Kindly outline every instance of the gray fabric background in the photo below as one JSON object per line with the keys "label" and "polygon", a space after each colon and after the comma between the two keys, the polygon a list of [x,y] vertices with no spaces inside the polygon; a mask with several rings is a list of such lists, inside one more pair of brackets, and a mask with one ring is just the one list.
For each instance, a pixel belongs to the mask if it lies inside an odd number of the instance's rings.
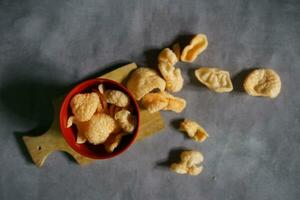
{"label": "gray fabric background", "polygon": [[[261,0],[254,1],[222,0],[210,1],[168,0],[145,1],[55,0],[0,0],[0,147],[0,199],[37,199],[41,200],[60,199],[168,199],[176,200],[205,199],[209,200],[218,199],[276,199],[295,200],[300,198],[300,95],[299,91],[300,81],[300,2],[296,0],[269,1]],[[99,75],[102,71],[114,68],[133,61],[142,66],[148,65],[154,67],[157,54],[161,48],[171,45],[176,39],[183,41],[194,33],[206,33],[209,41],[208,49],[192,64],[178,63],[185,79],[184,89],[176,95],[187,98],[188,106],[182,114],[167,112],[163,113],[167,128],[159,134],[135,145],[122,155],[112,160],[100,161],[86,167],[81,167],[66,155],[58,152],[51,155],[40,170],[33,164],[21,140],[22,135],[35,135],[46,131],[52,119],[51,99],[63,94],[80,81]],[[248,70],[259,66],[268,66],[278,71],[282,80],[282,92],[276,100],[246,96],[240,86]],[[219,94],[211,92],[196,82],[192,75],[194,69],[199,66],[218,66],[231,72],[235,90],[226,94]],[[177,175],[169,171],[166,165],[176,158],[180,149],[195,149],[203,152],[205,159],[203,173],[196,177]],[[210,138],[203,144],[198,144],[186,138],[177,129],[177,120],[186,117],[200,121],[210,134]]]}

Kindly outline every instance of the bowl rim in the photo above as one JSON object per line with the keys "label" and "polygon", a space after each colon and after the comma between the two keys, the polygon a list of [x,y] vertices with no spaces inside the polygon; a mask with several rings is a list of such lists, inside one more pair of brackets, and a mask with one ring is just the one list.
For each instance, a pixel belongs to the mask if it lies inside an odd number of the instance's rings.
{"label": "bowl rim", "polygon": [[[140,127],[140,112],[138,104],[136,100],[129,90],[124,86],[122,84],[110,79],[104,78],[98,77],[100,78],[88,79],[77,84],[70,90],[69,91],[64,98],[60,107],[59,117],[60,131],[68,145],[76,152],[85,157],[91,158],[94,159],[101,159],[101,160],[115,157],[126,151],[135,141],[137,137]],[[102,83],[104,84],[109,83],[118,87],[122,88],[122,90],[126,92],[126,95],[128,95],[131,101],[136,112],[137,118],[136,128],[135,129],[133,133],[131,134],[133,138],[120,150],[116,152],[108,153],[107,151],[107,155],[96,156],[88,153],[84,151],[81,151],[77,148],[76,143],[71,142],[64,131],[67,127],[63,125],[67,123],[65,122],[64,121],[64,116],[66,115],[65,110],[69,109],[69,104],[73,96],[81,92],[82,91],[77,91],[78,89],[79,88],[86,84],[93,82],[95,83],[90,85],[95,85],[98,81],[100,85]],[[88,87],[85,87],[81,90],[84,90],[90,87],[89,85]]]}

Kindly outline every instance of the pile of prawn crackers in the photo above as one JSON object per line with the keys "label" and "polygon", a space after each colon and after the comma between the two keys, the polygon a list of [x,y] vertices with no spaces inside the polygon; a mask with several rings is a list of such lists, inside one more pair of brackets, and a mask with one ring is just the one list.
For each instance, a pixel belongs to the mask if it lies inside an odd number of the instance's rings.
{"label": "pile of prawn crackers", "polygon": [[73,114],[68,119],[67,126],[68,128],[75,124],[77,131],[77,143],[82,144],[86,142],[96,145],[103,144],[107,152],[113,152],[121,142],[123,136],[132,133],[136,126],[136,116],[133,115],[133,108],[131,104],[130,99],[124,92],[117,90],[105,89],[105,85],[99,84],[97,89],[93,89],[92,92],[76,94],[71,100],[70,105]]}
{"label": "pile of prawn crackers", "polygon": [[[96,145],[103,144],[107,152],[113,152],[120,142],[124,135],[132,133],[136,125],[136,120],[134,115],[132,115],[132,108],[128,96],[122,92],[117,90],[106,90],[104,85],[99,85],[96,91],[90,93],[78,94],[73,97],[70,104],[73,114],[68,120],[68,127],[71,127],[73,124],[77,126],[77,143],[81,143],[88,142]],[[151,113],[162,111],[172,111],[176,113],[181,113],[185,108],[187,103],[184,98],[175,96],[173,93],[179,92],[183,88],[184,82],[180,68],[174,67],[179,61],[191,63],[208,47],[208,41],[205,34],[197,34],[191,40],[189,44],[182,49],[179,43],[174,44],[171,48],[166,48],[161,51],[158,57],[158,72],[151,68],[142,67],[138,68],[131,73],[126,84],[127,87],[137,101],[147,110]],[[279,76],[274,70],[267,68],[260,68],[249,73],[244,82],[244,88],[247,93],[252,96],[258,96],[274,98],[279,95],[281,88],[281,81]],[[202,84],[210,90],[218,93],[229,92],[233,91],[234,89],[229,72],[215,67],[199,67],[194,72],[196,79]],[[201,164],[203,161],[203,155],[198,151],[190,150],[181,152],[179,163],[173,163],[169,168],[178,174],[196,175],[201,174],[203,167]],[[209,136],[206,130],[197,122],[190,119],[184,119],[180,124],[180,130],[196,142],[204,142]]]}

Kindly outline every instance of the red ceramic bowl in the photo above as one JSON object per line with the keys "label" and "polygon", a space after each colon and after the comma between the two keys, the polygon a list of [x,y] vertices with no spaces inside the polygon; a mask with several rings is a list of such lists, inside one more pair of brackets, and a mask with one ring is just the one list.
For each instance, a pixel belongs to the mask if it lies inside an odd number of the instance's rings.
{"label": "red ceramic bowl", "polygon": [[[132,145],[138,133],[140,121],[140,117],[139,108],[137,103],[132,94],[123,86],[119,83],[108,79],[98,78],[97,79],[93,79],[85,81],[76,86],[68,93],[63,102],[61,107],[60,114],[60,128],[63,135],[68,144],[77,152],[82,155],[94,159],[106,159],[114,157],[122,153]],[[103,84],[106,89],[116,89],[121,91],[128,95],[134,110],[133,114],[137,117],[137,124],[135,129],[132,134],[127,135],[122,138],[121,142],[114,152],[110,153],[106,152],[102,144],[98,145],[94,145],[87,142],[83,144],[77,144],[76,142],[77,130],[75,125],[67,129],[67,119],[72,113],[69,105],[71,100],[73,96],[79,93],[90,92],[94,88],[96,89],[99,84]]]}

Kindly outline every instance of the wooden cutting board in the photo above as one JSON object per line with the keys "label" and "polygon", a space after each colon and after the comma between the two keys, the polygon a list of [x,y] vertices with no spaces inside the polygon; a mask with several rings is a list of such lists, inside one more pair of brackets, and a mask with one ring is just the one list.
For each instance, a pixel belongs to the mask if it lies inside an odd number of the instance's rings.
{"label": "wooden cutting board", "polygon": [[[23,140],[31,156],[33,161],[38,167],[42,167],[45,161],[50,154],[55,151],[63,151],[68,153],[73,156],[76,161],[81,165],[86,165],[96,161],[96,160],[85,157],[76,152],[67,144],[62,135],[60,131],[59,124],[59,112],[60,108],[63,98],[59,98],[53,102],[54,106],[54,119],[51,126],[47,132],[39,136],[32,137],[30,136],[23,136]],[[164,122],[159,112],[152,114],[141,108],[140,117],[140,128],[136,142],[139,141],[158,132],[160,130],[164,128]],[[99,77],[110,79],[120,83],[124,82],[124,81],[133,70],[137,68],[137,66],[135,63],[131,63],[101,76]]]}

